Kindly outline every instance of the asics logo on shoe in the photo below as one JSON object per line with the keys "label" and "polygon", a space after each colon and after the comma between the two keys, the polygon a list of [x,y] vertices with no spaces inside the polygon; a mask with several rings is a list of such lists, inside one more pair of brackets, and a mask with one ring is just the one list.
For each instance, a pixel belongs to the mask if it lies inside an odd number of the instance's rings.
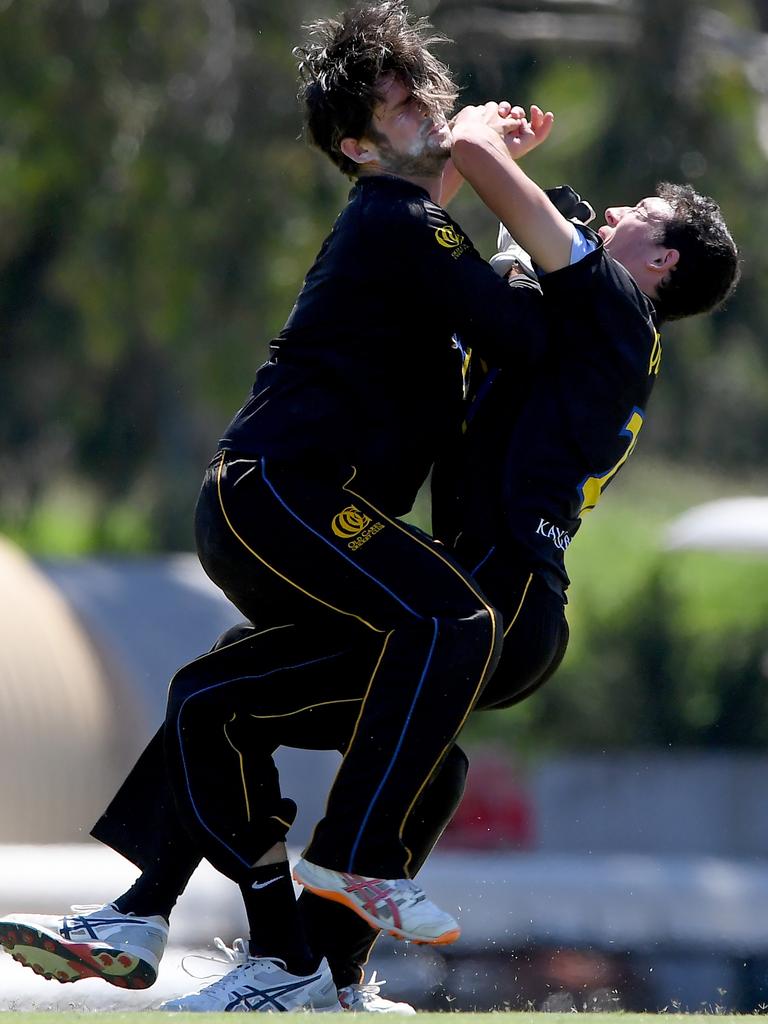
{"label": "asics logo on shoe", "polygon": [[286,1011],[292,1008],[281,1003],[278,997],[302,989],[320,979],[321,975],[318,974],[310,978],[304,978],[300,981],[267,987],[263,989],[259,989],[251,985],[245,986],[243,991],[239,992],[235,990],[231,994],[233,998],[224,1008],[224,1012],[232,1012],[243,1004],[249,1010],[259,1010],[268,1005],[281,1012]]}
{"label": "asics logo on shoe", "polygon": [[387,880],[377,879],[369,879],[351,874],[342,873],[345,882],[344,889],[347,893],[359,900],[364,909],[374,916],[388,916],[395,928],[401,928],[401,920],[398,906],[402,904],[403,900],[398,901],[394,899],[394,893],[392,887],[387,884]]}
{"label": "asics logo on shoe", "polygon": [[262,883],[254,882],[251,887],[252,889],[257,890],[262,889],[280,880],[279,876],[268,880]]}
{"label": "asics logo on shoe", "polygon": [[224,953],[227,962],[236,965],[225,975],[197,992],[161,1003],[160,1010],[203,1012],[240,1012],[244,1011],[281,1012],[309,1009],[319,1012],[340,1010],[336,988],[327,961],[323,959],[313,975],[304,977],[288,974],[284,961],[270,957],[249,957],[244,939],[236,939],[232,949],[228,949],[218,937],[213,943]]}
{"label": "asics logo on shoe", "polygon": [[79,937],[78,933],[84,932],[92,939],[97,940],[117,929],[139,926],[157,931],[156,927],[152,922],[126,915],[118,919],[114,917],[89,917],[83,916],[63,917],[59,933],[66,939],[70,939],[74,936]]}

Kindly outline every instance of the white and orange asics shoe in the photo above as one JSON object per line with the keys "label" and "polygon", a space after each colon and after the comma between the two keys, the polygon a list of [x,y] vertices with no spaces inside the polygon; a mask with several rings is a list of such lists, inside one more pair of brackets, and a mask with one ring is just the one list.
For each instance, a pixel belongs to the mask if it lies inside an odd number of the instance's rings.
{"label": "white and orange asics shoe", "polygon": [[460,935],[460,929],[455,919],[431,902],[421,888],[409,879],[388,880],[328,869],[301,859],[292,871],[295,880],[317,895],[340,903],[353,910],[372,927],[382,930],[398,939],[410,940],[415,943],[440,945],[454,943]]}
{"label": "white and orange asics shoe", "polygon": [[385,980],[378,980],[375,970],[367,983],[349,985],[338,990],[338,998],[343,1009],[352,1012],[397,1013],[404,1015],[413,1015],[417,1012],[412,1005],[404,1002],[397,1002],[383,998],[379,994],[381,986],[386,984]]}
{"label": "white and orange asics shoe", "polygon": [[73,906],[71,915],[60,917],[37,915],[11,914],[0,918],[0,943],[14,959],[46,978],[65,983],[96,977],[118,987],[129,989],[146,989],[155,982],[159,964],[167,942],[169,924],[163,917],[124,914],[108,904],[104,906]]}

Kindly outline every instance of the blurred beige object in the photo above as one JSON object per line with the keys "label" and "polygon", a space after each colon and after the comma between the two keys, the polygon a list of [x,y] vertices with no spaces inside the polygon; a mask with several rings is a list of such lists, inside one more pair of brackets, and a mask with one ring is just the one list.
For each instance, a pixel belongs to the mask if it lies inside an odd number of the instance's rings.
{"label": "blurred beige object", "polygon": [[27,556],[9,542],[0,537],[0,775],[4,781],[0,794],[0,842],[63,842],[83,839],[122,777],[126,759],[118,755],[117,720],[105,666],[91,639],[60,593]]}
{"label": "blurred beige object", "polygon": [[738,497],[715,500],[689,509],[668,526],[665,535],[665,546],[672,550],[705,550],[740,553],[768,553],[768,497]]}

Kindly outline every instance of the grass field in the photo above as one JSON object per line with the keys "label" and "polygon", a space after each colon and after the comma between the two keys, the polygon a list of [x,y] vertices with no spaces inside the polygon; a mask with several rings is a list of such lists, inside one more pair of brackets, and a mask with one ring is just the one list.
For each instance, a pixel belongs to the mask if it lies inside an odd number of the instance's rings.
{"label": "grass field", "polygon": [[[589,1013],[590,1024],[650,1024],[658,1021],[660,1015],[667,1021],[677,1019],[684,1020],[686,1024],[696,1024],[700,1022],[711,1022],[713,1016],[724,1022],[740,1022],[754,1020],[754,1015],[704,1014],[681,1014]],[[498,1012],[494,1013],[456,1013],[450,1015],[451,1024],[470,1024],[477,1021],[487,1021],[491,1015],[496,1021],[503,1017],[505,1024],[524,1024],[529,1021],[540,1020],[542,1024],[565,1024],[573,1021],[573,1013]],[[14,1024],[72,1024],[93,1017],[93,1013],[22,1013],[14,1012]],[[175,1024],[193,1024],[202,1017],[205,1021],[223,1024],[231,1018],[225,1013],[211,1014],[172,1014],[168,1019]],[[117,1012],[108,1014],[111,1024],[139,1024],[147,1019],[145,1013],[131,1013]],[[422,1024],[445,1024],[447,1014],[442,1013],[419,1013]],[[307,1014],[283,1014],[280,1019],[285,1022],[307,1022]],[[386,1018],[394,1024],[411,1020],[406,1016],[391,1014]]]}

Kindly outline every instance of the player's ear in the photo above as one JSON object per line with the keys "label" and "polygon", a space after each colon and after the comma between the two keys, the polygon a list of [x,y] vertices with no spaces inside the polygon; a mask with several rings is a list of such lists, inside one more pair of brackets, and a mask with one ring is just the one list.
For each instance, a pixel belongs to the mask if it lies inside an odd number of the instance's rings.
{"label": "player's ear", "polygon": [[377,159],[378,155],[374,146],[365,139],[356,139],[349,137],[345,137],[341,142],[339,147],[342,153],[350,160],[358,164],[365,164]]}
{"label": "player's ear", "polygon": [[652,271],[663,275],[674,269],[679,261],[680,255],[678,250],[674,249],[663,249],[653,258],[648,260],[647,264],[647,268]]}

